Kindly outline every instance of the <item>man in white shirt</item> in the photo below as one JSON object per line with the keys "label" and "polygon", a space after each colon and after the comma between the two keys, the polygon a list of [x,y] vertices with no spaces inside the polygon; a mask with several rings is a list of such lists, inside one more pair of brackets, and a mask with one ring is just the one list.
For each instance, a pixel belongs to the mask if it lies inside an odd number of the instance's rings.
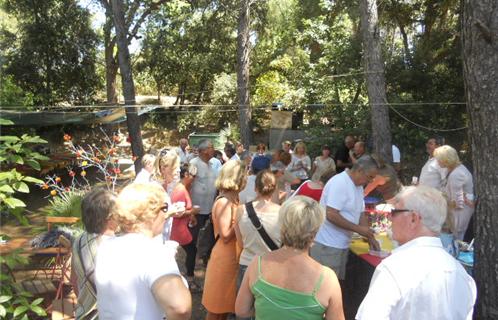
{"label": "man in white shirt", "polygon": [[200,207],[200,213],[196,216],[197,220],[197,223],[194,227],[190,229],[194,243],[196,243],[200,228],[204,227],[205,223],[209,219],[217,191],[215,185],[215,181],[218,175],[218,171],[213,166],[211,160],[214,154],[214,148],[212,143],[209,139],[204,139],[199,142],[198,149],[198,156],[190,161],[191,172],[196,172],[190,191],[191,192],[192,204]]}
{"label": "man in white shirt", "polygon": [[421,171],[418,183],[421,185],[423,185],[435,188],[439,190],[442,190],[445,184],[446,179],[448,172],[446,168],[441,168],[436,160],[433,156],[434,150],[438,147],[444,144],[444,139],[440,137],[433,137],[427,140],[426,146],[426,150],[429,155],[429,159],[428,160],[423,167]]}
{"label": "man in white shirt", "polygon": [[374,237],[374,233],[369,229],[367,217],[364,214],[363,186],[373,180],[377,174],[378,170],[378,163],[370,156],[364,156],[355,163],[352,168],[334,176],[327,183],[324,188],[320,202],[326,209],[326,219],[315,238],[315,242],[311,249],[311,256],[320,263],[333,269],[340,280],[344,280],[349,247],[351,240],[352,233],[356,232],[367,238],[370,245],[373,249],[378,250],[379,246]]}
{"label": "man in white shirt", "polygon": [[188,140],[185,138],[181,138],[179,142],[180,144],[180,146],[176,148],[176,151],[180,158],[180,161],[181,165],[188,163],[189,156],[188,147]]}
{"label": "man in white shirt", "polygon": [[395,208],[392,212],[392,225],[393,237],[401,246],[394,250],[391,256],[383,260],[376,269],[371,282],[369,290],[358,311],[355,319],[364,320],[400,319],[407,320],[432,319],[445,320],[471,320],[476,296],[476,286],[474,281],[466,272],[459,262],[445,251],[438,236],[447,214],[447,202],[438,190],[425,186],[411,187],[404,189],[396,198]]}

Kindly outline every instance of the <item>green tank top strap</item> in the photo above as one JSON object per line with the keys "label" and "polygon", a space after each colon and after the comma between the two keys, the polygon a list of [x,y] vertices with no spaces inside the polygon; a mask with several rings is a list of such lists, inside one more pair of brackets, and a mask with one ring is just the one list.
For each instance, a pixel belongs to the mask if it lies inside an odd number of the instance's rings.
{"label": "green tank top strap", "polygon": [[261,256],[258,256],[258,278],[261,278]]}
{"label": "green tank top strap", "polygon": [[322,271],[318,280],[312,292],[312,295],[315,295],[318,291],[320,288],[323,281],[325,271],[324,268],[326,267],[323,267]]}

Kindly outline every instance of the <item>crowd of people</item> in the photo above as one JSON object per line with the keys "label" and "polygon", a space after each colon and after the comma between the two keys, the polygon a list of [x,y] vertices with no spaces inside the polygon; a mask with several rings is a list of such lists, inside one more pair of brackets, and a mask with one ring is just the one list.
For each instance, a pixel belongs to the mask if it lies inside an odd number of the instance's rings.
{"label": "crowd of people", "polygon": [[[73,243],[72,267],[78,299],[76,319],[190,319],[192,310],[191,293],[202,293],[202,304],[207,312],[206,319],[226,319],[236,314],[239,319],[344,319],[341,288],[344,284],[349,248],[353,232],[362,236],[373,250],[379,250],[379,244],[365,214],[364,196],[375,191],[395,207],[390,214],[392,222],[392,239],[400,246],[376,268],[369,290],[356,315],[356,319],[471,319],[476,296],[475,282],[449,253],[439,239],[442,229],[458,239],[463,238],[474,209],[472,176],[459,159],[456,150],[437,137],[428,140],[426,146],[429,158],[412,186],[402,188],[398,178],[400,163],[399,150],[393,145],[393,161],[387,161],[367,152],[364,142],[347,135],[333,158],[330,147],[322,146],[321,154],[312,161],[304,142],[282,142],[282,149],[269,154],[265,144],[259,144],[254,153],[247,152],[242,144],[228,142],[223,150],[215,150],[210,140],[202,140],[190,149],[187,139],[180,139],[178,148],[144,155],[142,159],[143,170],[116,195],[107,190],[95,188],[85,196],[82,205],[82,217],[86,232]],[[175,258],[179,245],[185,252],[185,273],[181,273]],[[206,267],[204,283],[195,278],[196,263],[204,263]]]}

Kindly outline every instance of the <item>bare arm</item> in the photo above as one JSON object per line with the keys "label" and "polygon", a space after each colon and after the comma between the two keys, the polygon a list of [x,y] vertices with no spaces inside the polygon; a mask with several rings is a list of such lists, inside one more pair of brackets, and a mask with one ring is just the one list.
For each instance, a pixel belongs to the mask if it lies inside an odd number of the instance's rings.
{"label": "bare arm", "polygon": [[242,237],[239,226],[239,222],[242,216],[243,212],[243,207],[241,206],[239,206],[237,210],[237,218],[234,227],[235,234],[240,248],[243,248],[243,242]]}
{"label": "bare arm", "polygon": [[186,320],[191,318],[191,306],[192,305],[190,292],[183,282],[179,275],[164,275],[159,278],[153,283],[152,292],[156,301],[165,313],[168,320]]}
{"label": "bare arm", "polygon": [[248,267],[244,275],[237,297],[235,305],[235,312],[238,317],[250,317],[254,315],[254,297],[251,292],[250,287],[252,279],[257,267],[257,258],[256,256]]}
{"label": "bare arm", "polygon": [[325,315],[325,319],[330,320],[344,320],[345,318],[343,309],[342,296],[341,288],[337,277],[333,271],[327,268],[327,278],[330,283],[330,294],[329,298],[328,305]]}
{"label": "bare arm", "polygon": [[217,200],[217,204],[215,208],[216,214],[213,211],[213,215],[216,219],[216,222],[218,225],[220,239],[227,243],[235,237],[235,233],[234,226],[232,222],[232,203],[225,198],[220,198],[222,199]]}
{"label": "bare arm", "polygon": [[366,219],[364,213],[360,218],[360,224],[355,224],[351,222],[346,219],[340,214],[338,210],[330,207],[327,207],[326,213],[326,217],[328,221],[338,227],[349,231],[356,232],[362,236],[366,237],[371,247],[378,249],[378,244],[375,239],[374,234],[370,229],[367,224],[368,224],[368,220],[363,220]]}

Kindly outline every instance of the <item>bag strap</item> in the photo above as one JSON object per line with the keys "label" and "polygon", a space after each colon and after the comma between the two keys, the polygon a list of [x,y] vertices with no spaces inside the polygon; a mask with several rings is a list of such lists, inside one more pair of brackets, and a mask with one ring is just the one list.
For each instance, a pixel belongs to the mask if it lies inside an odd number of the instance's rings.
{"label": "bag strap", "polygon": [[254,226],[259,233],[265,243],[270,249],[272,251],[273,251],[279,248],[267,233],[256,214],[252,202],[249,202],[245,204],[245,205],[248,216]]}

